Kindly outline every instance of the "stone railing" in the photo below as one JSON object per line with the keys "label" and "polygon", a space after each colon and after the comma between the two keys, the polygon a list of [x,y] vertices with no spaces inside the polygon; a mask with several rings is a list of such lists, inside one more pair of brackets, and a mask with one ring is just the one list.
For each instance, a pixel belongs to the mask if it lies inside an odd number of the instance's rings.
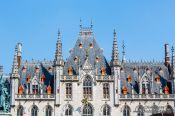
{"label": "stone railing", "polygon": [[169,100],[175,99],[175,95],[173,94],[167,94],[169,95],[161,94],[128,94],[126,95],[120,94],[119,99],[122,100],[129,100],[133,99],[136,100],[143,99],[147,99],[151,100],[151,99],[153,100],[158,99],[156,100],[164,99],[162,100],[168,99],[166,100],[170,99]]}
{"label": "stone railing", "polygon": [[78,76],[76,75],[71,75],[73,76],[69,75],[64,75],[66,76],[61,76],[60,82],[61,81],[78,81]]}
{"label": "stone railing", "polygon": [[41,99],[46,100],[46,99],[49,100],[54,100],[55,99],[55,95],[53,94],[50,95],[46,94],[25,94],[21,95],[17,94],[15,98],[16,99],[25,99],[30,100],[31,98],[31,100],[35,99],[36,100],[43,100]]}
{"label": "stone railing", "polygon": [[114,80],[113,76],[106,75],[102,76],[103,75],[98,75],[97,77],[96,75],[96,80],[99,81],[114,81]]}

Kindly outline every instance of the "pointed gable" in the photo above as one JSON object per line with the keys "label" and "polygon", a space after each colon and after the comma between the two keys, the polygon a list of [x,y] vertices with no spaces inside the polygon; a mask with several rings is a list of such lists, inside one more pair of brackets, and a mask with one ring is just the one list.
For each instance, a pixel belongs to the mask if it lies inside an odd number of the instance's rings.
{"label": "pointed gable", "polygon": [[[103,66],[106,70],[106,73],[109,74],[110,74],[110,70],[111,70],[108,63],[105,58],[103,54],[103,52],[101,48],[100,48],[96,42],[95,38],[92,31],[92,28],[81,28],[80,31],[80,33],[77,41],[76,42],[75,46],[70,51],[70,55],[65,63],[64,70],[64,75],[68,75],[68,69],[71,65],[72,66],[74,73],[74,75],[78,75],[79,68],[83,68],[86,69],[90,67],[92,69],[96,69],[99,75],[100,75],[101,69]],[[86,60],[86,56],[88,55],[88,60]]]}

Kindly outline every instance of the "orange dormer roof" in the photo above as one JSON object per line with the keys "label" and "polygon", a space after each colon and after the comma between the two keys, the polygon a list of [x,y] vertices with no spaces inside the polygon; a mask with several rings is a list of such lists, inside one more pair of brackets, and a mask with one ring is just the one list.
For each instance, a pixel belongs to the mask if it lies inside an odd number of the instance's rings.
{"label": "orange dormer roof", "polygon": [[155,80],[158,84],[160,81],[160,76],[158,75],[155,77]]}
{"label": "orange dormer roof", "polygon": [[19,87],[19,93],[20,95],[23,94],[23,88],[22,83]]}
{"label": "orange dormer roof", "polygon": [[123,87],[123,94],[126,95],[128,91],[127,87],[126,86],[125,84]]}
{"label": "orange dormer roof", "polygon": [[106,70],[103,66],[101,69],[101,73],[103,77],[104,76],[106,72]]}
{"label": "orange dormer roof", "polygon": [[167,85],[166,85],[164,89],[165,94],[168,95],[169,93],[169,89]]}
{"label": "orange dormer roof", "polygon": [[68,74],[71,75],[73,75],[72,67],[70,66],[68,70]]}
{"label": "orange dormer roof", "polygon": [[41,82],[44,82],[45,80],[45,75],[43,73],[41,76]]}
{"label": "orange dormer roof", "polygon": [[50,95],[51,93],[51,88],[50,83],[47,88],[47,94]]}
{"label": "orange dormer roof", "polygon": [[29,73],[26,79],[27,83],[30,83],[31,75]]}
{"label": "orange dormer roof", "polygon": [[129,73],[128,78],[128,82],[131,83],[132,79],[131,75]]}

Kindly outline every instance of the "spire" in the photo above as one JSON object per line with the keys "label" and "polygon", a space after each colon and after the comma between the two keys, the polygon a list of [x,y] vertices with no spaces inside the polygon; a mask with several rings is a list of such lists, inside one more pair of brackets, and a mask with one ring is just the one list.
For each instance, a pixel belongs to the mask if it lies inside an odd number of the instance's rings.
{"label": "spire", "polygon": [[82,27],[82,21],[80,17],[80,30]]}
{"label": "spire", "polygon": [[117,42],[115,29],[114,31],[114,35],[113,44],[112,57],[112,64],[113,66],[118,65],[119,65],[119,56]]}
{"label": "spire", "polygon": [[12,77],[18,77],[19,73],[18,75],[19,68],[18,70],[18,62],[17,58],[18,52],[18,44],[15,49],[15,53],[13,61],[12,72]]}
{"label": "spire", "polygon": [[91,18],[91,30],[93,27],[93,23]]}
{"label": "spire", "polygon": [[123,42],[122,49],[123,47],[122,56],[122,63],[125,63],[126,62],[125,53],[125,44],[123,40]]}
{"label": "spire", "polygon": [[60,31],[58,29],[58,37],[56,45],[56,49],[55,58],[55,63],[58,65],[63,65],[63,62],[59,62],[63,60],[62,55],[62,44],[60,35]]}
{"label": "spire", "polygon": [[174,79],[175,77],[175,60],[174,47],[172,47],[172,75]]}
{"label": "spire", "polygon": [[169,44],[165,44],[164,47],[165,45],[165,64],[167,67],[170,63],[169,48]]}
{"label": "spire", "polygon": [[21,65],[21,61],[22,51],[22,45],[23,44],[19,43],[17,45],[17,56],[18,68],[19,69]]}
{"label": "spire", "polygon": [[57,41],[56,48],[55,60],[61,60],[62,58],[62,44],[60,35],[60,31],[58,31],[58,37]]}

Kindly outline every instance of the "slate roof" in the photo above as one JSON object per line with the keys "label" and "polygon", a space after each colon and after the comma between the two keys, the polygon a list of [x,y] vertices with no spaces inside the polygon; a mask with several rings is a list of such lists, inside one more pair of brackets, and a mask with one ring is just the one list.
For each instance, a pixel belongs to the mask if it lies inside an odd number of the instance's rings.
{"label": "slate roof", "polygon": [[[65,63],[64,71],[64,75],[68,75],[68,68],[71,66],[73,69],[73,74],[76,75],[80,72],[78,72],[79,66],[81,69],[85,61],[87,55],[89,62],[93,68],[93,69],[97,69],[97,75],[100,75],[101,73],[101,69],[102,67],[106,68],[106,73],[109,74],[111,73],[111,68],[110,68],[108,63],[106,59],[103,54],[103,50],[100,48],[96,42],[94,35],[92,33],[89,35],[82,35],[80,34],[73,49],[70,51],[70,55]],[[87,31],[86,29],[83,29],[83,32],[91,32],[91,31],[88,27]],[[80,44],[82,44],[82,48],[80,48]],[[77,58],[77,61],[75,61],[75,58]],[[97,60],[97,59],[99,59],[98,63]]]}
{"label": "slate roof", "polygon": [[[30,74],[31,78],[31,80],[35,78],[36,78],[36,79],[38,82],[39,84],[41,79],[42,74],[44,74],[45,78],[44,84],[44,88],[46,91],[46,87],[50,84],[52,88],[54,87],[53,82],[54,84],[54,78],[53,65],[53,61],[36,61],[32,60],[34,61],[25,61],[21,64],[20,69],[20,83],[18,84],[22,84],[24,88],[26,88],[27,82],[26,80],[29,74]],[[36,70],[38,67],[38,72],[36,72]],[[25,71],[24,69],[25,67]]]}
{"label": "slate roof", "polygon": [[[131,62],[129,63],[125,63],[122,65],[121,72],[121,89],[125,83],[129,90],[129,93],[131,93],[131,86],[134,86],[134,89],[136,93],[139,93],[139,84],[141,81],[145,76],[148,77],[148,81],[151,83],[149,84],[153,83],[153,87],[151,87],[151,93],[159,93],[160,88],[160,84],[159,84],[155,82],[155,78],[158,76],[160,76],[160,81],[162,85],[162,91],[167,84],[171,92],[172,81],[170,77],[170,74],[168,69],[164,64],[163,62],[158,63],[150,62],[137,62],[131,63]],[[132,82],[133,83],[129,84],[127,79],[129,74],[132,78]]]}

